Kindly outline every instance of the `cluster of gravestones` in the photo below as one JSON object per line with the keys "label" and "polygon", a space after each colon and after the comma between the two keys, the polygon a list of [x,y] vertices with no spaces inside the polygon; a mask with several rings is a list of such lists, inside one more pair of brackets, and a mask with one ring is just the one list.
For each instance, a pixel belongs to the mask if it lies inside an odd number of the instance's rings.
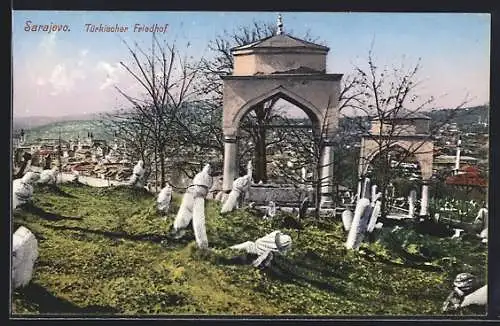
{"label": "cluster of gravestones", "polygon": [[[209,192],[212,188],[213,184],[213,179],[211,166],[208,163],[199,174],[195,175],[183,196],[181,204],[174,221],[171,233],[177,239],[184,235],[186,227],[191,223],[193,228],[195,238],[198,248],[203,249],[208,249],[209,247],[205,224],[205,201]],[[255,267],[261,268],[269,266],[274,254],[279,253],[283,254],[290,249],[292,241],[290,236],[282,233],[281,231],[277,230],[266,235],[254,241],[249,241],[229,247],[235,250],[242,250],[255,257],[251,264]],[[234,180],[231,192],[225,196],[217,196],[223,203],[221,214],[225,214],[234,210],[240,207],[248,193],[249,188],[252,182],[252,167],[250,161],[247,168],[247,174]],[[172,187],[168,184],[159,193],[157,199],[157,206],[158,210],[165,214],[168,211],[172,197]]]}
{"label": "cluster of gravestones", "polygon": [[[205,201],[213,185],[212,168],[208,163],[192,180],[183,196],[181,205],[174,220],[172,233],[176,239],[182,237],[187,226],[191,223],[193,228],[197,245],[200,249],[209,249],[205,225]],[[377,223],[381,208],[381,193],[377,191],[377,185],[370,186],[370,180],[367,178],[353,214],[350,210],[345,210],[342,215],[342,221],[345,229],[348,233],[345,245],[348,249],[358,249],[366,234],[382,227],[382,223]],[[27,228],[21,227],[16,230],[13,239],[13,266],[12,281],[15,288],[23,286],[29,283],[32,277],[34,264],[38,256],[38,246],[36,238]],[[248,241],[229,247],[235,250],[243,250],[250,254],[256,256],[251,265],[259,268],[268,267],[275,253],[285,253],[291,248],[292,240],[290,236],[277,230],[253,241]],[[460,273],[455,279],[452,291],[443,305],[443,312],[472,305],[486,305],[487,286],[478,287],[474,276],[466,273]],[[13,208],[32,201],[33,191],[33,183],[53,184],[57,182],[58,169],[56,167],[50,170],[44,170],[39,174],[32,172],[28,172],[21,178],[13,181]],[[247,167],[247,174],[234,180],[232,189],[229,194],[221,192],[214,198],[222,202],[221,215],[240,208],[248,194],[252,181],[252,166],[250,161]],[[134,168],[128,184],[133,187],[144,188],[145,182],[145,172],[144,163],[141,159]],[[163,213],[168,213],[172,197],[172,187],[168,184],[159,193],[157,197],[157,209]],[[487,241],[488,225],[488,212],[486,208],[482,208],[478,213],[475,223],[481,223],[483,228],[480,236]],[[277,208],[274,202],[270,202],[266,211],[264,218],[273,218]],[[413,191],[408,198],[410,217],[414,211],[416,195]],[[303,200],[300,211],[304,213],[307,200]]]}
{"label": "cluster of gravestones", "polygon": [[[381,200],[382,194],[377,191],[377,185],[370,186],[370,180],[366,177],[364,184],[363,190],[360,195],[360,199],[358,200],[353,214],[348,208],[342,214],[342,220],[345,232],[348,232],[347,239],[345,244],[346,248],[357,250],[361,244],[366,234],[372,232],[377,228],[381,228],[382,224],[376,222],[381,212]],[[369,193],[369,189],[371,189],[371,193]]]}
{"label": "cluster of gravestones", "polygon": [[[13,236],[12,253],[12,283],[14,288],[25,286],[30,282],[32,275],[35,262],[38,256],[38,243],[36,238],[30,230],[21,225],[15,232]],[[33,186],[34,183],[47,184],[55,184],[57,180],[58,167],[48,170],[44,170],[40,173],[29,171],[25,173],[23,177],[14,180],[12,190],[12,210],[21,206],[32,202],[34,189]]]}

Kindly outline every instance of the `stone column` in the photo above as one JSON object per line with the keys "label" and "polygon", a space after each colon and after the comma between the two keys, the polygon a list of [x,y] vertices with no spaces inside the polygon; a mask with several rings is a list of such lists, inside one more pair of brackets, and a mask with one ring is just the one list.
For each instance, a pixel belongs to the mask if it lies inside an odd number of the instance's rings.
{"label": "stone column", "polygon": [[233,180],[238,176],[237,169],[237,153],[238,155],[237,146],[237,140],[236,136],[224,136],[224,156],[223,179],[223,185],[222,190],[226,192],[230,192],[232,188]]}
{"label": "stone column", "polygon": [[428,180],[423,180],[422,189],[421,199],[421,203],[420,216],[427,216],[428,214],[428,191],[429,189],[428,184]]}
{"label": "stone column", "polygon": [[409,211],[409,217],[414,218],[415,218],[415,206],[416,196],[416,192],[415,190],[411,190],[409,196],[408,195]]}
{"label": "stone column", "polygon": [[366,177],[365,176],[363,183],[361,198],[367,198],[369,199],[371,195],[370,190],[371,192],[371,188],[370,186],[371,182],[370,178]]}
{"label": "stone column", "polygon": [[332,196],[333,188],[332,184],[333,172],[333,152],[332,148],[333,144],[329,142],[325,142],[325,146],[323,147],[321,161],[322,166],[320,175],[321,185],[321,207],[328,207],[333,205],[333,200]]}
{"label": "stone column", "polygon": [[361,177],[360,177],[358,181],[357,188],[357,193],[356,197],[358,201],[361,198],[362,192],[363,179],[365,178]]}

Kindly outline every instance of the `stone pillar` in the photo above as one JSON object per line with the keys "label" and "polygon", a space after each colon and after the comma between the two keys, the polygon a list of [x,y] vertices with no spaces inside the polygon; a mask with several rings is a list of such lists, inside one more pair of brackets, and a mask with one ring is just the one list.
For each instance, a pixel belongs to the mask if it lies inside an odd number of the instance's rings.
{"label": "stone pillar", "polygon": [[376,197],[377,193],[377,189],[378,189],[377,185],[372,185],[371,188],[371,197],[370,197],[372,201],[374,201]]}
{"label": "stone pillar", "polygon": [[364,178],[364,182],[363,184],[361,198],[367,198],[369,199],[371,194],[370,193],[371,188],[370,185],[370,178],[366,177]]}
{"label": "stone pillar", "polygon": [[224,156],[223,179],[223,185],[222,190],[226,192],[230,192],[232,188],[233,180],[237,177],[238,173],[237,164],[237,153],[238,155],[237,146],[237,138],[234,136],[224,136]]}
{"label": "stone pillar", "polygon": [[333,200],[332,196],[333,190],[332,182],[333,176],[333,156],[332,143],[326,142],[324,148],[323,146],[321,161],[322,166],[320,175],[321,185],[321,207],[328,207],[333,205]]}
{"label": "stone pillar", "polygon": [[358,181],[357,188],[357,192],[356,199],[359,200],[361,198],[362,190],[363,177],[360,177]]}
{"label": "stone pillar", "polygon": [[422,185],[421,203],[420,216],[427,216],[428,214],[428,189],[429,191],[428,181],[426,180],[424,180]]}
{"label": "stone pillar", "polygon": [[409,196],[408,195],[409,211],[409,217],[414,218],[415,216],[415,206],[416,196],[416,192],[415,190],[411,190]]}

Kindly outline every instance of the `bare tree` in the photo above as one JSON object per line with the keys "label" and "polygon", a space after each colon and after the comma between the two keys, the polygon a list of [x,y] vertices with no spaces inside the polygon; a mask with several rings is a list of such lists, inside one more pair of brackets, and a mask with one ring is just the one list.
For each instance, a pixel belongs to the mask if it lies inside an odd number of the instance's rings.
{"label": "bare tree", "polygon": [[184,117],[189,113],[189,102],[195,100],[195,93],[193,85],[198,70],[196,65],[192,65],[187,55],[182,56],[174,44],[169,44],[165,41],[160,41],[153,32],[151,46],[148,50],[134,42],[134,47],[124,40],[123,41],[131,58],[131,62],[120,61],[120,65],[140,88],[142,92],[138,95],[128,92],[115,85],[115,89],[131,104],[131,109],[109,118],[107,123],[112,125],[112,130],[134,147],[140,154],[141,158],[152,161],[156,180],[163,187],[166,183],[166,158],[180,155],[178,144],[184,144],[188,141],[186,132],[190,129]]}
{"label": "bare tree", "polygon": [[[432,112],[435,97],[422,98],[419,94],[419,86],[423,83],[418,78],[418,73],[421,68],[420,61],[406,69],[404,64],[396,68],[380,67],[374,62],[373,53],[371,49],[368,54],[367,68],[355,66],[354,71],[356,83],[346,94],[363,94],[350,103],[351,116],[362,117],[358,120],[358,127],[367,138],[376,142],[378,155],[369,162],[361,162],[373,165],[373,174],[376,178],[378,188],[382,194],[382,216],[387,215],[386,194],[386,189],[394,175],[394,171],[400,167],[409,157],[418,153],[426,142],[432,139],[432,134],[457,114],[458,110],[449,110],[449,114],[439,122],[434,121],[432,127],[422,136],[420,141],[416,142],[396,158],[391,155],[391,151],[398,142],[401,135],[416,134],[411,124],[400,124],[401,120],[411,119],[418,115]],[[467,97],[454,109],[462,108],[467,102]],[[349,113],[342,113],[347,117]],[[372,124],[366,122],[371,120]],[[372,128],[374,122],[376,127]]]}

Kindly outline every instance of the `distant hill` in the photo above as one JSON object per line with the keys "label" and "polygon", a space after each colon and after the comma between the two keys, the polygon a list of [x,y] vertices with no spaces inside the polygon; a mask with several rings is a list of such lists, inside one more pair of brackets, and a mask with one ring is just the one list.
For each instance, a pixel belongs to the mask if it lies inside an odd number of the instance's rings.
{"label": "distant hill", "polygon": [[24,129],[30,129],[55,123],[56,122],[79,121],[87,121],[99,119],[102,113],[94,113],[90,114],[80,114],[60,116],[57,117],[43,116],[13,117],[13,130]]}
{"label": "distant hill", "polygon": [[46,138],[57,139],[60,132],[61,139],[70,139],[79,136],[83,138],[87,137],[88,132],[92,132],[95,139],[104,139],[109,140],[109,136],[102,127],[100,123],[101,120],[76,120],[74,121],[67,121],[55,122],[32,128],[26,130],[26,140],[28,143],[39,138]]}
{"label": "distant hill", "polygon": [[[28,141],[40,138],[57,138],[60,132],[63,139],[73,138],[79,136],[85,138],[88,132],[93,132],[95,138],[102,139],[109,139],[109,135],[105,132],[100,124],[102,117],[98,114],[88,114],[86,115],[77,115],[53,118],[49,117],[38,117],[20,118],[14,119],[14,130],[23,129],[27,130],[26,137]],[[458,128],[463,129],[477,122],[489,122],[489,109],[486,105],[468,108],[458,109],[449,122],[453,122],[457,123]],[[340,118],[340,124],[341,130],[346,130],[353,131],[359,128],[359,121],[354,120],[360,118]],[[434,121],[446,121],[450,115],[450,109],[443,109],[430,112],[427,114]]]}
{"label": "distant hill", "polygon": [[[454,114],[450,122],[457,123],[457,127],[461,128],[468,125],[480,122],[484,122],[489,123],[489,106],[475,106],[477,107],[472,107],[457,109],[456,114]],[[434,121],[443,121],[447,119],[450,115],[450,109],[434,110],[428,114]]]}

